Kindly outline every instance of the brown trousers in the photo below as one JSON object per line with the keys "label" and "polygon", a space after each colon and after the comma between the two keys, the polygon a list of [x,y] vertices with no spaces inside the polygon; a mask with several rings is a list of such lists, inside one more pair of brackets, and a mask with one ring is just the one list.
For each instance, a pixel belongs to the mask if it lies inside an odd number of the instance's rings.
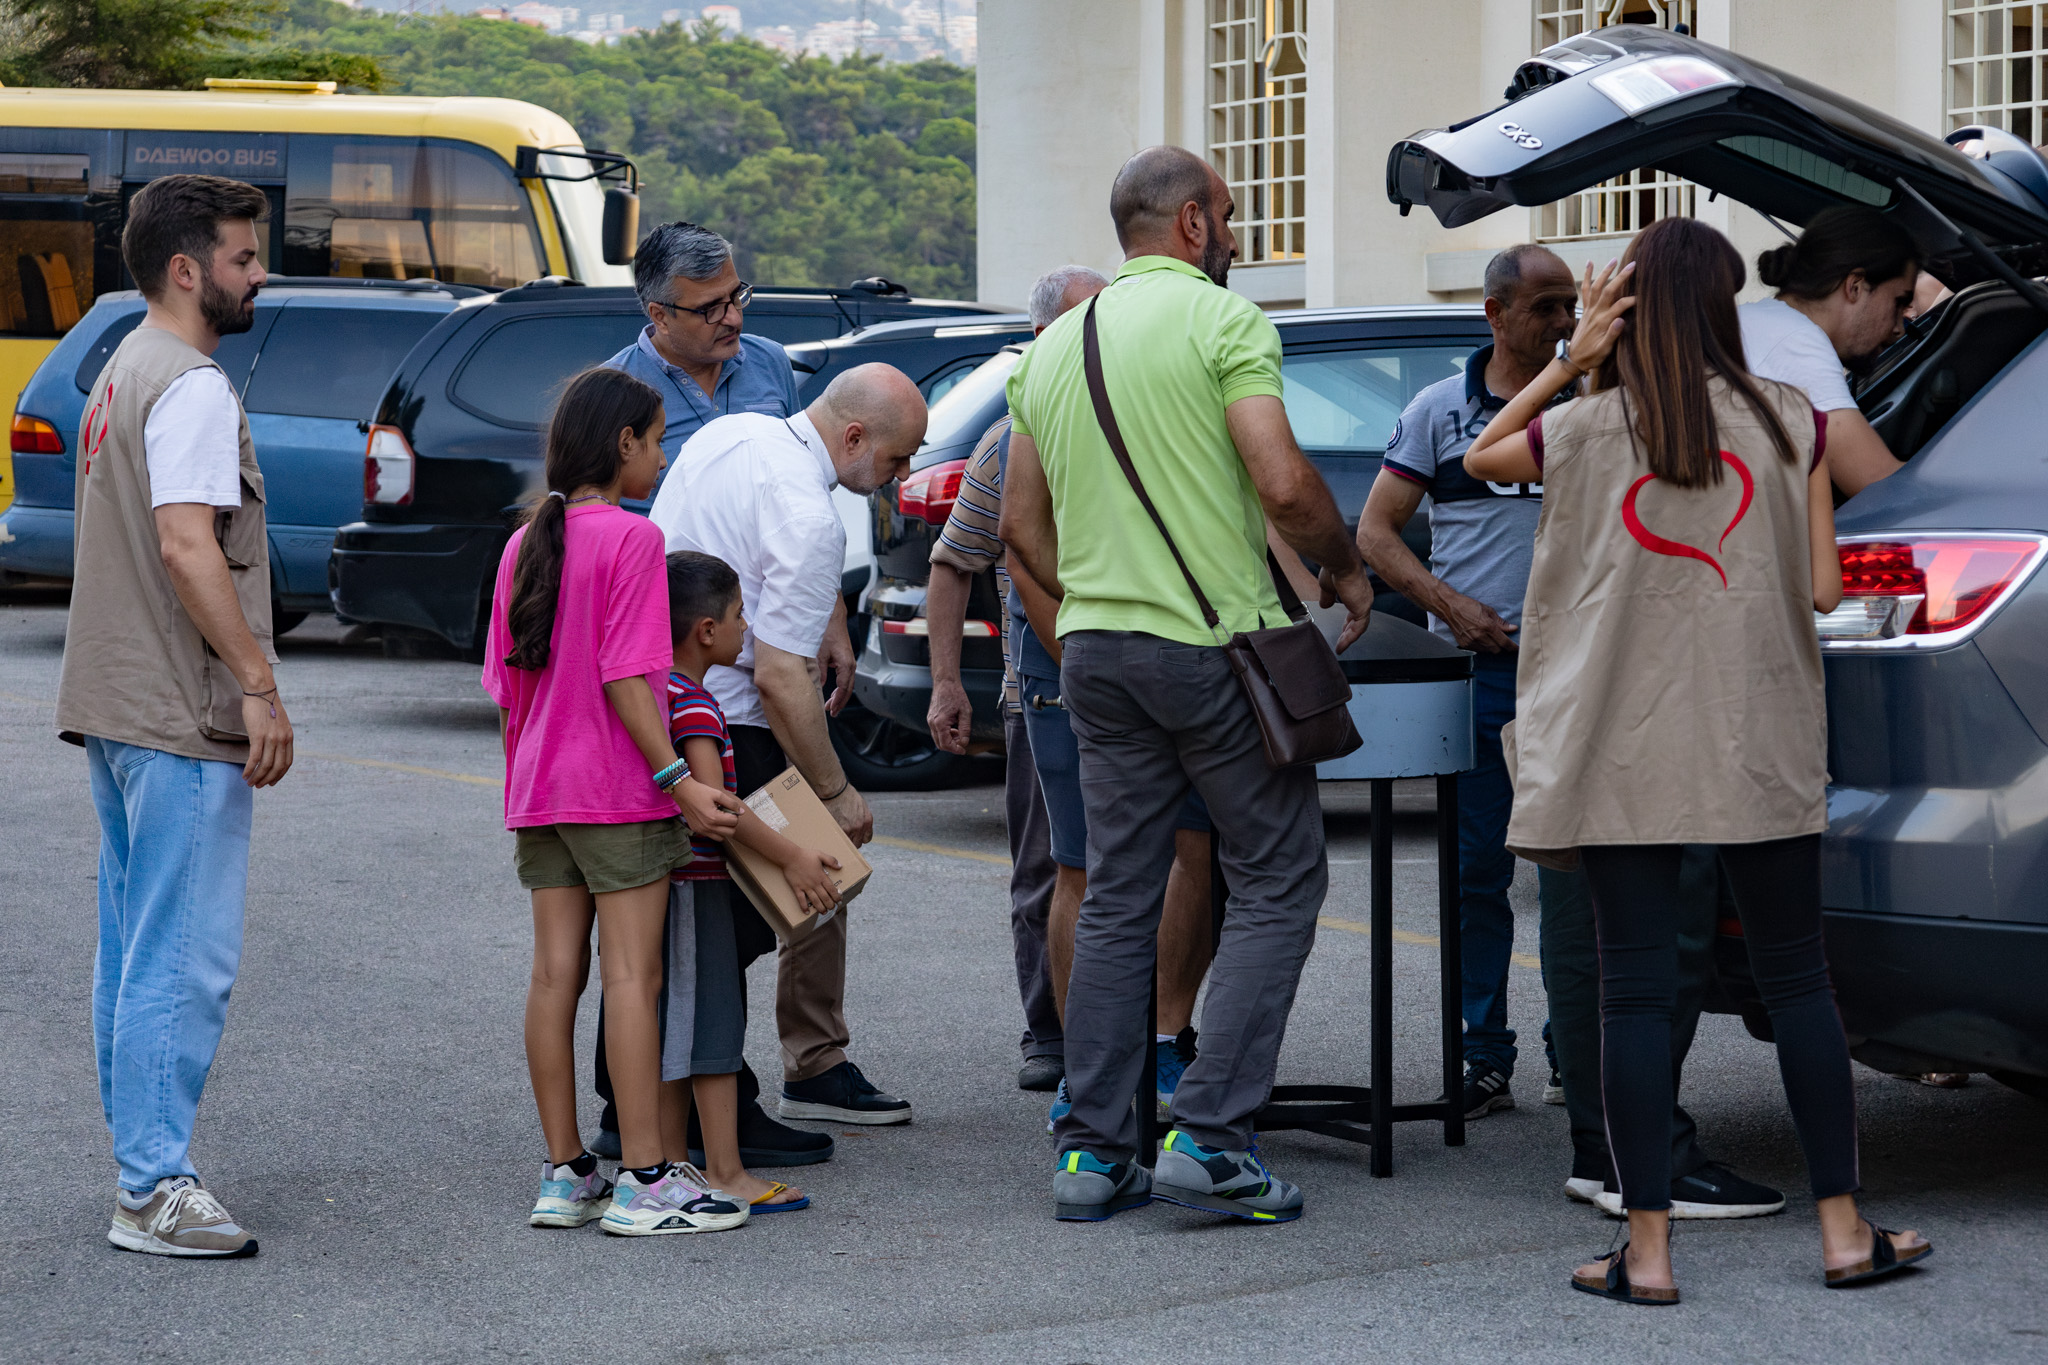
{"label": "brown trousers", "polygon": [[[791,943],[781,944],[756,912],[736,915],[741,970],[773,948],[777,951],[776,1013],[785,1080],[800,1081],[814,1077],[845,1061],[849,1036],[844,1011],[848,909],[842,909],[838,915]],[[737,784],[743,796],[783,773],[789,763],[770,731],[765,727],[731,726]]]}

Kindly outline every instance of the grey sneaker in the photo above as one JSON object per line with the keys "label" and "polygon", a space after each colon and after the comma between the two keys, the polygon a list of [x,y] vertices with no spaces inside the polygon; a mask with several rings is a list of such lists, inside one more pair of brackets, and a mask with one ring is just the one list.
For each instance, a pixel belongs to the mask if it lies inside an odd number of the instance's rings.
{"label": "grey sneaker", "polygon": [[1122,1211],[1151,1203],[1153,1197],[1151,1173],[1134,1162],[1108,1163],[1084,1151],[1072,1151],[1061,1154],[1052,1181],[1058,1221],[1104,1221]]}
{"label": "grey sneaker", "polygon": [[603,1216],[614,1191],[613,1185],[594,1168],[589,1176],[578,1177],[568,1164],[558,1165],[543,1161],[543,1176],[540,1195],[529,1217],[529,1224],[536,1227],[576,1228]]}
{"label": "grey sneaker", "polygon": [[1252,1221],[1271,1224],[1300,1218],[1304,1201],[1300,1189],[1270,1173],[1254,1146],[1242,1151],[1204,1148],[1177,1127],[1167,1135],[1157,1166],[1154,1198],[1186,1207],[1217,1212]]}
{"label": "grey sneaker", "polygon": [[203,1258],[236,1258],[257,1255],[257,1239],[234,1223],[224,1208],[196,1177],[182,1176],[159,1180],[149,1201],[139,1208],[129,1208],[118,1199],[107,1239],[119,1248],[155,1255]]}

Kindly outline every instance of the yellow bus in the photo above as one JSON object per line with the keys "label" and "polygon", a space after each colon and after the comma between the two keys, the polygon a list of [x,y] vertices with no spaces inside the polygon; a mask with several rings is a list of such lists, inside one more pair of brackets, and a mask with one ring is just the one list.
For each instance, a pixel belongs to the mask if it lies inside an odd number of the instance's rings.
{"label": "yellow bus", "polygon": [[[341,95],[330,82],[213,81],[202,92],[0,88],[0,389],[9,409],[41,361],[102,293],[133,287],[118,253],[127,200],[144,184],[167,173],[204,172],[251,182],[270,197],[270,220],[258,227],[269,271],[286,275],[424,278],[499,288],[554,274],[596,284],[630,284],[630,257],[637,226],[637,172],[624,157],[584,149],[573,127],[554,112],[512,99]],[[0,448],[0,512],[13,500],[13,475]]]}

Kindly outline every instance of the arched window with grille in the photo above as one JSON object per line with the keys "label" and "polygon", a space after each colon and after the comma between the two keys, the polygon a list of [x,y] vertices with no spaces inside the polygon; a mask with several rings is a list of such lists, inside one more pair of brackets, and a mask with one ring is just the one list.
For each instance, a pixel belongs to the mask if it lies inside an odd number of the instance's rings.
{"label": "arched window with grille", "polygon": [[[1603,182],[1540,209],[1538,241],[1564,242],[1631,234],[1662,217],[1695,215],[1696,188],[1690,181],[1648,167]],[[1636,23],[1694,32],[1694,0],[1534,0],[1534,50],[1610,25]]]}
{"label": "arched window with grille", "polygon": [[1208,0],[1208,156],[1233,194],[1240,264],[1304,260],[1306,253],[1306,127],[1308,68],[1306,0]]}

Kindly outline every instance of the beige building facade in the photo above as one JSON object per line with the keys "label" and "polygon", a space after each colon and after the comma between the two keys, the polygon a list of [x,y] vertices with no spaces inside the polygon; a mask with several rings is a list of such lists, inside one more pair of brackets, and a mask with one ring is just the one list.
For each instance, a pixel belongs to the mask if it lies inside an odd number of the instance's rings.
{"label": "beige building facade", "polygon": [[1144,145],[1173,142],[1207,156],[1234,190],[1241,253],[1231,286],[1267,306],[1340,306],[1476,299],[1485,260],[1506,244],[1543,240],[1574,263],[1611,258],[1631,233],[1659,215],[1690,213],[1730,233],[1747,260],[1782,237],[1755,213],[1656,172],[1641,172],[1550,206],[1510,210],[1450,231],[1419,207],[1404,219],[1385,196],[1384,171],[1390,145],[1418,129],[1444,126],[1496,107],[1517,64],[1550,43],[1613,23],[1684,24],[1689,33],[1858,99],[1935,135],[1980,121],[2048,142],[2048,4],[1996,0],[982,0],[979,79],[979,297],[1021,305],[1038,273],[1069,261],[1110,269],[1121,259],[1107,215],[1108,189],[1121,162]]}

